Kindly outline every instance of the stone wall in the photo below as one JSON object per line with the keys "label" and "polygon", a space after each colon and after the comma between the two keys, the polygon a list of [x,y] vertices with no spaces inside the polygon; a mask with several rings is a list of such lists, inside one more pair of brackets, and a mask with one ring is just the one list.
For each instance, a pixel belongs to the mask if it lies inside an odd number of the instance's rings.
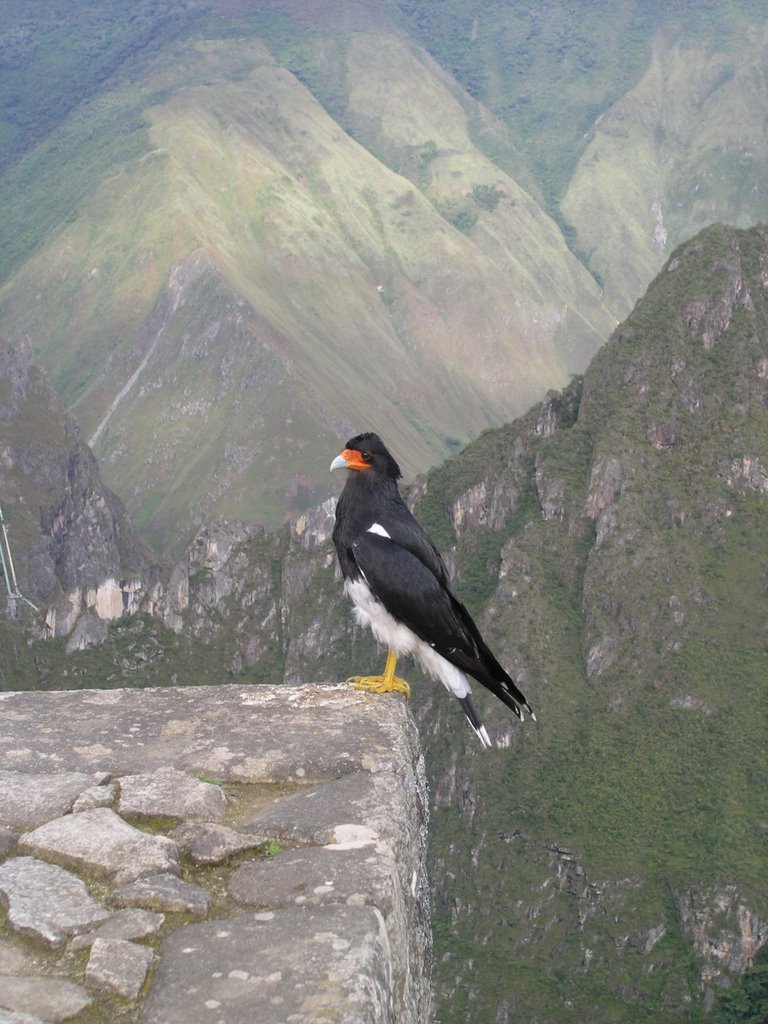
{"label": "stone wall", "polygon": [[429,897],[426,872],[427,797],[418,734],[403,698],[362,695],[343,686],[226,686],[1,694],[0,708],[0,901],[7,911],[0,930],[0,1022],[125,1020],[142,1024],[326,1022],[424,1024],[431,1016]]}

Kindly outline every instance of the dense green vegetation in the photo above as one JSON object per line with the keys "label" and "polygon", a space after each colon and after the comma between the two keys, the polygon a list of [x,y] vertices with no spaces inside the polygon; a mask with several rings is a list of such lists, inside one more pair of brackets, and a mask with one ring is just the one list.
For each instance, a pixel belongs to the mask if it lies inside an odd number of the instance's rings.
{"label": "dense green vegetation", "polygon": [[[683,251],[594,361],[584,379],[577,419],[572,418],[580,381],[562,401],[560,427],[551,437],[535,433],[536,415],[478,438],[457,460],[434,471],[416,511],[445,546],[457,539],[458,588],[508,662],[526,667],[526,689],[540,720],[516,730],[510,749],[477,758],[467,749],[457,768],[454,749],[427,739],[431,776],[441,790],[455,773],[457,800],[438,806],[432,817],[437,895],[435,910],[436,975],[443,1022],[492,1019],[503,999],[553,1023],[589,1015],[603,1021],[700,1021],[700,982],[689,929],[681,918],[680,896],[693,888],[701,902],[730,884],[761,917],[766,908],[763,839],[758,823],[765,820],[768,779],[764,758],[766,711],[765,575],[768,558],[766,496],[755,487],[725,483],[740,452],[767,459],[768,431],[764,383],[754,390],[755,369],[766,356],[767,310],[759,286],[765,232],[735,234],[715,228]],[[455,531],[450,510],[482,483],[510,497],[509,513],[493,545],[486,527]],[[737,279],[760,296],[753,308],[733,311],[728,328],[708,351],[688,324],[687,303],[701,301],[701,332]],[[438,697],[416,688],[430,737],[450,727]],[[545,897],[555,846],[569,884]],[[609,517],[595,522],[584,512],[601,492]],[[561,511],[543,517],[544,498],[562,494]],[[498,707],[477,694],[487,721],[500,722]],[[614,899],[620,907],[618,931],[610,925]],[[652,928],[664,932],[643,957]],[[487,588],[502,566],[503,578],[495,593]],[[605,476],[606,457],[614,459],[616,477]]]}
{"label": "dense green vegetation", "polygon": [[713,1024],[763,1024],[768,1018],[768,946],[764,946],[756,955],[752,966],[748,968],[742,978],[735,982],[731,989],[720,995],[709,1020]]}

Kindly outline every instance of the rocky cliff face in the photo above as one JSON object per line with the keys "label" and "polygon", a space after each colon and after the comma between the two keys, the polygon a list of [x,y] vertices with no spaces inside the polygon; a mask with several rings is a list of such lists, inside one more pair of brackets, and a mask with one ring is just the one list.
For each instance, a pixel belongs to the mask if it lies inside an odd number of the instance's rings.
{"label": "rocky cliff face", "polygon": [[[42,611],[44,622],[35,619],[36,629],[48,636],[68,636],[79,625],[70,642],[75,647],[104,638],[107,621],[138,609],[142,592],[150,576],[150,560],[118,498],[102,484],[93,454],[80,438],[77,424],[64,411],[44,372],[34,363],[26,346],[0,342],[0,500],[6,521],[19,592]],[[28,603],[10,594],[3,580],[2,605],[9,616],[28,616]]]}
{"label": "rocky cliff face", "polygon": [[[768,556],[763,468],[768,448],[766,232],[713,229],[678,251],[631,316],[594,360],[582,381],[503,431],[490,433],[430,478],[417,509],[454,547],[459,583],[505,662],[521,671],[541,721],[536,729],[490,728],[509,749],[494,767],[447,748],[448,714],[436,694],[423,708],[434,780],[438,925],[447,929],[438,975],[447,1019],[474,1018],[513,1019],[523,1005],[553,1020],[597,989],[606,1015],[612,1000],[653,1000],[656,1020],[674,1019],[690,1001],[708,1006],[733,970],[740,972],[766,937],[768,895],[756,869],[760,857],[754,824],[766,814],[756,764],[766,734],[754,717],[763,687],[765,572]],[[534,964],[554,983],[545,995],[539,982],[498,985],[496,1001],[483,998],[504,962]],[[455,948],[467,948],[492,932],[504,949],[476,958],[469,983],[461,959],[451,968]],[[458,832],[449,817],[459,808],[464,828]],[[462,865],[471,864],[471,879],[462,878]]]}

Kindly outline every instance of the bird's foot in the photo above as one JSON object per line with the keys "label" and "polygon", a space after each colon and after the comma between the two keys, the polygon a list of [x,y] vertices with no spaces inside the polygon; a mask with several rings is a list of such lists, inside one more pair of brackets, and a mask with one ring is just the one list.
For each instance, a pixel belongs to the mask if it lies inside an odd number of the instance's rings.
{"label": "bird's foot", "polygon": [[391,692],[397,692],[405,694],[406,698],[410,698],[410,685],[403,679],[394,675],[388,679],[386,675],[375,675],[373,676],[352,676],[347,681],[354,689],[379,694]]}

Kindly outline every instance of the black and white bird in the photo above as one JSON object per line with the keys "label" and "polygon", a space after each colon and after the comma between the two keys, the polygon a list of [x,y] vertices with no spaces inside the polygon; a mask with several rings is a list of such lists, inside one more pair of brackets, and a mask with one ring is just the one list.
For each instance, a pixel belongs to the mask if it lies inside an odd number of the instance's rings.
{"label": "black and white bird", "polygon": [[337,505],[333,537],[347,593],[353,603],[358,623],[369,626],[378,640],[389,647],[383,675],[351,677],[357,687],[379,693],[395,690],[409,694],[408,684],[394,674],[398,655],[413,654],[427,673],[442,683],[458,700],[469,723],[486,749],[492,742],[473,705],[467,675],[471,675],[492,692],[522,720],[524,711],[536,720],[526,698],[486,645],[469,613],[453,591],[444,562],[430,538],[406,506],[396,485],[401,473],[397,463],[376,433],[363,433],[349,440],[344,450],[332,461],[331,470],[344,468],[350,471]]}

